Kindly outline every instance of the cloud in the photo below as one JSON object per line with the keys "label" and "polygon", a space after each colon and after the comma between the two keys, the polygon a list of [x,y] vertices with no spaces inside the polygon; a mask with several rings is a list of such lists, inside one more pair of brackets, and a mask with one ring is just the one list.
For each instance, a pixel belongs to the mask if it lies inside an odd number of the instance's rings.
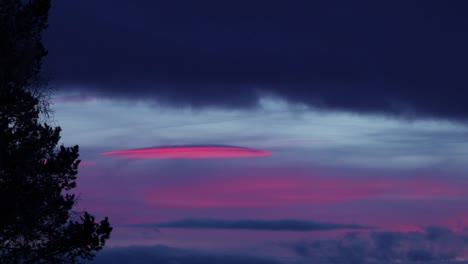
{"label": "cloud", "polygon": [[208,146],[169,146],[122,150],[118,150],[100,153],[104,156],[115,156],[128,159],[153,159],[168,158],[177,159],[181,158],[190,159],[219,158],[255,157],[266,156],[272,154],[268,151],[243,147],[227,146]]}
{"label": "cloud", "polygon": [[[144,246],[135,246],[107,248],[98,253],[94,261],[85,263],[105,264],[110,263],[121,264],[125,263],[140,264],[160,263],[181,264],[213,264],[217,263],[230,264],[244,263],[249,264],[311,263],[332,264],[379,264],[383,263],[392,264],[433,263],[431,264],[452,263],[466,264],[466,261],[459,261],[464,255],[464,249],[466,245],[466,239],[464,235],[451,232],[445,235],[443,239],[431,240],[428,236],[428,228],[418,232],[394,232],[390,231],[356,232],[347,233],[337,238],[313,238],[309,240],[297,241],[292,243],[288,242],[271,243],[267,245],[268,249],[255,248],[246,253],[242,250],[214,250],[190,249],[170,247],[162,245]],[[272,257],[266,257],[258,252],[264,252]],[[443,227],[436,227],[441,229],[448,230]]]}
{"label": "cloud", "polygon": [[281,264],[282,262],[272,259],[248,255],[207,252],[198,250],[182,249],[163,246],[135,246],[131,247],[107,248],[97,254],[95,260],[86,262],[83,263],[102,264],[106,264],[110,263],[117,264],[125,264],[129,263],[136,264],[151,264],[155,263],[174,264],[216,264],[220,263],[227,264],[236,264],[240,263],[247,264]]}
{"label": "cloud", "polygon": [[467,8],[464,2],[435,3],[363,1],[358,5],[348,1],[338,3],[301,0],[292,2],[269,1],[267,7],[261,0],[228,2],[212,0],[181,5],[175,2],[140,1],[138,5],[129,0],[104,0],[99,2],[84,0],[80,1],[56,1],[50,13],[50,27],[46,33],[45,40],[50,52],[45,64],[46,71],[51,73],[56,85],[66,89],[89,90],[102,94],[147,100],[155,99],[176,105],[233,107],[238,108],[257,105],[260,95],[271,95],[327,109],[369,113],[404,114],[467,119],[466,100],[468,82],[464,70],[468,62],[468,39],[463,37],[468,19],[463,11]]}
{"label": "cloud", "polygon": [[155,223],[144,223],[131,225],[135,227],[150,228],[156,227],[157,228],[175,228],[198,229],[232,229],[255,230],[284,231],[317,231],[343,229],[369,229],[369,227],[351,224],[346,224],[324,223],[305,220],[286,219],[278,220],[256,220],[246,219],[242,220],[200,219],[183,219],[183,220]]}
{"label": "cloud", "polygon": [[446,237],[453,235],[452,231],[449,229],[445,227],[437,226],[429,226],[425,228],[425,229],[427,237],[428,240],[435,241],[440,240]]}
{"label": "cloud", "polygon": [[329,173],[318,171],[308,171],[304,172],[299,169],[289,168],[275,168],[271,169],[243,170],[235,172],[223,172],[222,175],[218,172],[201,171],[196,181],[175,181],[170,184],[144,186],[142,192],[146,203],[157,208],[231,208],[272,207],[302,205],[325,205],[330,206],[335,203],[366,200],[378,202],[386,200],[391,201],[425,201],[463,199],[468,193],[464,179],[443,174],[435,176],[421,173],[421,175],[394,175],[382,177],[355,174],[351,177],[351,172],[341,173],[337,172]]}
{"label": "cloud", "polygon": [[293,252],[298,256],[313,262],[326,263],[354,264],[403,263],[419,263],[423,262],[438,263],[447,263],[447,261],[454,261],[460,256],[465,255],[463,250],[466,245],[465,235],[454,233],[445,227],[435,226],[430,226],[418,232],[375,231],[368,233],[348,233],[339,239],[321,240],[299,241],[288,245]]}

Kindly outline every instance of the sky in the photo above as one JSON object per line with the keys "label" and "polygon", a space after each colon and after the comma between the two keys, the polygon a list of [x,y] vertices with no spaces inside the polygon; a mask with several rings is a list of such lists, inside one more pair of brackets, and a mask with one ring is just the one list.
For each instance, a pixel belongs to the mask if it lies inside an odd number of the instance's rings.
{"label": "sky", "polygon": [[49,53],[44,63],[44,73],[52,87],[53,124],[63,128],[61,144],[80,146],[81,164],[76,192],[79,196],[77,209],[89,211],[99,217],[108,216],[114,229],[106,247],[92,263],[294,263],[440,263],[444,261],[463,263],[468,257],[468,120],[466,71],[468,66],[467,3],[463,1],[281,1],[277,0],[219,1],[82,0],[78,1],[53,1],[48,28],[43,37]]}

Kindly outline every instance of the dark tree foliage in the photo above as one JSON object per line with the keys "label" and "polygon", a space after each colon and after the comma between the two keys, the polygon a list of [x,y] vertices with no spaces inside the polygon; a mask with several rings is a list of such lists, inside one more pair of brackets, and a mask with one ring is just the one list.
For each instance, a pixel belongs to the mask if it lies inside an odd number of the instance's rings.
{"label": "dark tree foliage", "polygon": [[77,146],[71,147],[57,146],[60,138],[60,127],[52,127],[41,121],[42,108],[39,103],[40,99],[30,89],[39,83],[42,58],[48,54],[41,41],[41,33],[47,26],[47,19],[51,0],[0,0],[0,263],[77,263],[81,259],[92,259],[96,251],[102,249],[112,230],[107,218],[99,222],[88,212],[74,212],[73,207],[77,199],[70,191],[76,187],[77,170],[80,162]]}

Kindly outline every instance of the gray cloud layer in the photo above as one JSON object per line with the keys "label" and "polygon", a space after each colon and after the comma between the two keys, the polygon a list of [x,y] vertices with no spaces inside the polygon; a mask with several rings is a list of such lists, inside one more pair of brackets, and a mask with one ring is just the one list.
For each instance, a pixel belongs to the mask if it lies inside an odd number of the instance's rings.
{"label": "gray cloud layer", "polygon": [[283,231],[317,231],[324,230],[347,229],[368,229],[368,227],[359,225],[349,224],[322,223],[318,222],[302,220],[287,219],[281,220],[232,220],[210,219],[183,219],[183,220],[167,222],[137,224],[131,226],[138,227],[172,228],[203,229],[233,229],[256,230]]}

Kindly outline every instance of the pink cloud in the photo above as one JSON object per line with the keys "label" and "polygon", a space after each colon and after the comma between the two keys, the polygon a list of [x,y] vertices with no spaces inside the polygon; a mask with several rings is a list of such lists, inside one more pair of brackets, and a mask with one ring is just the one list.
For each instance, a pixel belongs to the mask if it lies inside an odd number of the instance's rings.
{"label": "pink cloud", "polygon": [[[108,177],[109,172],[95,166],[85,168],[87,172],[80,176],[79,187],[85,200],[80,203],[91,211],[111,216],[115,222],[124,223],[143,221],[164,221],[187,217],[202,217],[235,218],[240,215],[249,218],[279,219],[288,217],[328,222],[355,223],[403,231],[413,231],[432,224],[439,224],[456,228],[459,223],[466,225],[468,217],[463,208],[467,207],[468,189],[468,181],[459,176],[422,174],[417,176],[406,174],[371,176],[348,174],[338,171],[316,171],[288,168],[268,169],[264,168],[248,169],[202,169],[193,174],[188,174],[192,168],[185,168],[174,174],[168,173],[164,170],[152,170],[146,173],[144,169],[136,173],[139,177],[127,177],[127,171],[121,171]],[[127,203],[122,201],[133,201],[138,203]],[[109,201],[105,203],[97,203],[97,201]]]}
{"label": "pink cloud", "polygon": [[449,181],[437,177],[385,178],[361,177],[353,178],[349,177],[302,175],[266,175],[254,177],[250,176],[228,177],[206,180],[201,179],[195,183],[179,183],[174,185],[151,188],[145,191],[145,200],[152,206],[173,207],[207,208],[216,207],[260,207],[314,204],[326,204],[357,200],[375,199],[386,200],[414,200],[459,198],[468,196],[468,188],[455,181]]}
{"label": "pink cloud", "polygon": [[263,150],[242,147],[226,146],[169,146],[165,147],[155,147],[135,149],[119,150],[100,153],[104,156],[114,156],[127,159],[150,159],[173,158],[197,159],[210,158],[224,158],[247,157],[254,157],[267,156],[271,154],[271,152]]}

